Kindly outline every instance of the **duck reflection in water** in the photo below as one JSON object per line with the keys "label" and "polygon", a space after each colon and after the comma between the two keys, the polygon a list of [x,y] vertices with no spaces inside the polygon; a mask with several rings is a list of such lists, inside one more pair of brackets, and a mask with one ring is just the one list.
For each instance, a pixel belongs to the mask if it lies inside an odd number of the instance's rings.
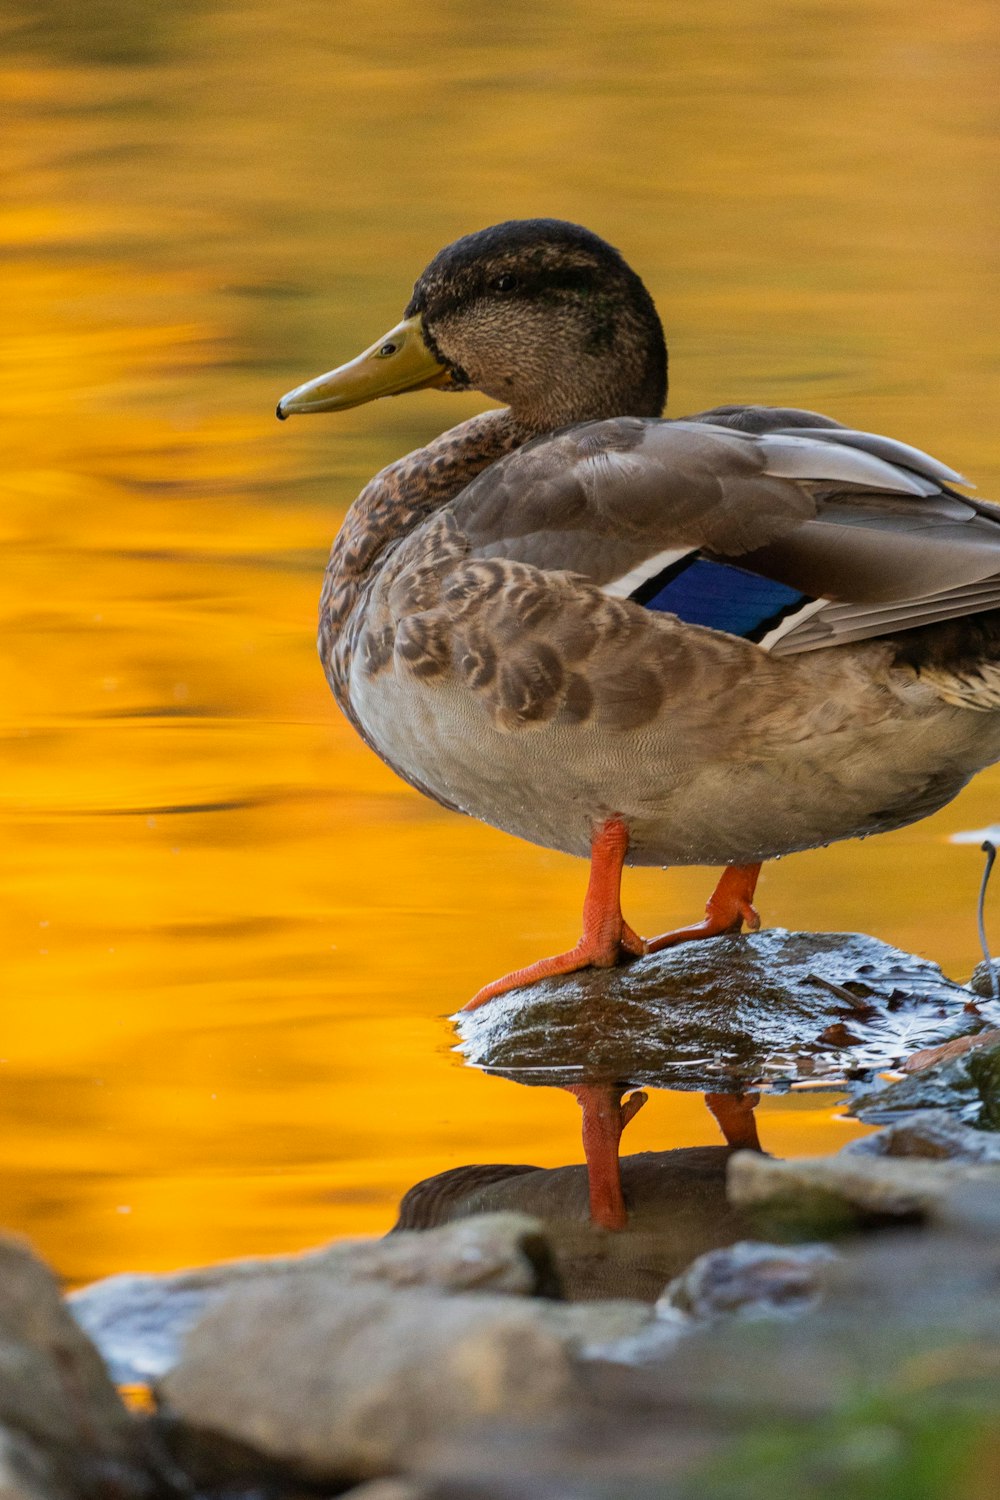
{"label": "duck reflection in water", "polygon": [[[563,1085],[577,1100],[582,1110],[582,1138],[588,1176],[590,1214],[594,1223],[609,1229],[624,1229],[629,1222],[622,1187],[620,1141],[624,1129],[648,1100],[648,1095],[640,1089],[628,1094],[628,1088],[616,1083]],[[759,1093],[727,1093],[711,1092],[704,1095],[705,1101],[720,1127],[728,1147],[761,1151],[754,1110],[760,1099]]]}
{"label": "duck reflection in water", "polygon": [[594,1083],[567,1087],[582,1106],[585,1164],[548,1168],[509,1163],[474,1164],[451,1169],[415,1184],[403,1197],[395,1230],[427,1229],[481,1213],[518,1212],[543,1222],[564,1294],[572,1299],[626,1296],[655,1302],[669,1281],[704,1253],[754,1236],[751,1218],[727,1200],[726,1175],[735,1144],[747,1144],[740,1135],[743,1124],[753,1131],[751,1100],[734,1100],[735,1143],[641,1152],[618,1158],[620,1130],[647,1098],[644,1092],[627,1093],[619,1083]]}

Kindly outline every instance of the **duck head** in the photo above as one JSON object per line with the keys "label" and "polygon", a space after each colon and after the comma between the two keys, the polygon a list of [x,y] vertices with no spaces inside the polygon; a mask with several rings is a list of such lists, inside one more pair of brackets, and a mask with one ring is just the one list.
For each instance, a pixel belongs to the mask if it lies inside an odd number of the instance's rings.
{"label": "duck head", "polygon": [[433,386],[451,390],[475,389],[508,406],[527,428],[540,433],[579,421],[623,415],[660,416],[666,399],[667,357],[660,319],[642,282],[615,249],[589,230],[561,220],[508,221],[463,237],[437,254],[417,281],[403,321],[354,360],[293,390],[277,405],[279,419],[293,414],[346,409],[380,397]]}

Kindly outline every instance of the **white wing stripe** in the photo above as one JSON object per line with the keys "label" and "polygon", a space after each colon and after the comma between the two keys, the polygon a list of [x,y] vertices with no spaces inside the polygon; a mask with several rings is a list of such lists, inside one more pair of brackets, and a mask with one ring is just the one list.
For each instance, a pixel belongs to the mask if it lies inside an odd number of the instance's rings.
{"label": "white wing stripe", "polygon": [[794,613],[790,614],[763,637],[758,643],[763,650],[769,651],[782,639],[805,624],[810,618],[829,606],[830,601],[824,597],[806,603]]}
{"label": "white wing stripe", "polygon": [[666,568],[688,557],[695,555],[697,547],[666,550],[646,559],[624,575],[602,586],[602,592],[612,597],[624,598],[629,596],[644,583]]}

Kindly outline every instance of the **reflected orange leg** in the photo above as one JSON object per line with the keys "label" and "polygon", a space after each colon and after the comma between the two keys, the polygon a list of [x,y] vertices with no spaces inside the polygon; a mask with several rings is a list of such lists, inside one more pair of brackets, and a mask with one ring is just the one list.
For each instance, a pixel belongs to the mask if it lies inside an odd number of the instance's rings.
{"label": "reflected orange leg", "polygon": [[706,1093],[704,1097],[706,1105],[716,1119],[728,1146],[747,1150],[762,1151],[759,1139],[754,1111],[760,1100],[760,1093],[740,1094]]}
{"label": "reflected orange leg", "polygon": [[619,1151],[620,1138],[625,1127],[647,1100],[645,1092],[636,1092],[623,1102],[624,1091],[618,1084],[565,1086],[577,1099],[583,1112],[582,1137],[588,1173],[591,1220],[602,1227],[613,1230],[625,1229],[628,1219],[622,1191]]}
{"label": "reflected orange leg", "polygon": [[583,907],[583,932],[577,945],[567,952],[539,960],[486,985],[462,1009],[470,1012],[498,995],[547,977],[574,972],[587,967],[611,968],[626,956],[639,956],[646,950],[643,941],[623,919],[620,903],[621,876],[628,845],[628,830],[622,819],[614,817],[604,822],[595,832],[592,840],[589,884]]}
{"label": "reflected orange leg", "polygon": [[688,927],[670,931],[647,941],[646,951],[652,953],[691,940],[739,932],[745,922],[750,930],[757,931],[760,926],[760,918],[752,903],[754,893],[761,866],[757,864],[726,867],[706,907],[706,918]]}

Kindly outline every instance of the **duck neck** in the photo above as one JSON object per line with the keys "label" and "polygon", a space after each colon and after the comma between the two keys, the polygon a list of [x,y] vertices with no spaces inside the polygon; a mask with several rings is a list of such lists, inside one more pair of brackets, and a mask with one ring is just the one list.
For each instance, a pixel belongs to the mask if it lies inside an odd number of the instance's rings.
{"label": "duck neck", "polygon": [[449,501],[486,468],[534,435],[531,427],[507,408],[485,412],[443,433],[427,445],[394,462],[370,480],[354,502],[333,545],[326,573],[320,612],[320,652],[328,667],[340,636],[370,578],[377,573],[395,544],[407,535],[433,511]]}

